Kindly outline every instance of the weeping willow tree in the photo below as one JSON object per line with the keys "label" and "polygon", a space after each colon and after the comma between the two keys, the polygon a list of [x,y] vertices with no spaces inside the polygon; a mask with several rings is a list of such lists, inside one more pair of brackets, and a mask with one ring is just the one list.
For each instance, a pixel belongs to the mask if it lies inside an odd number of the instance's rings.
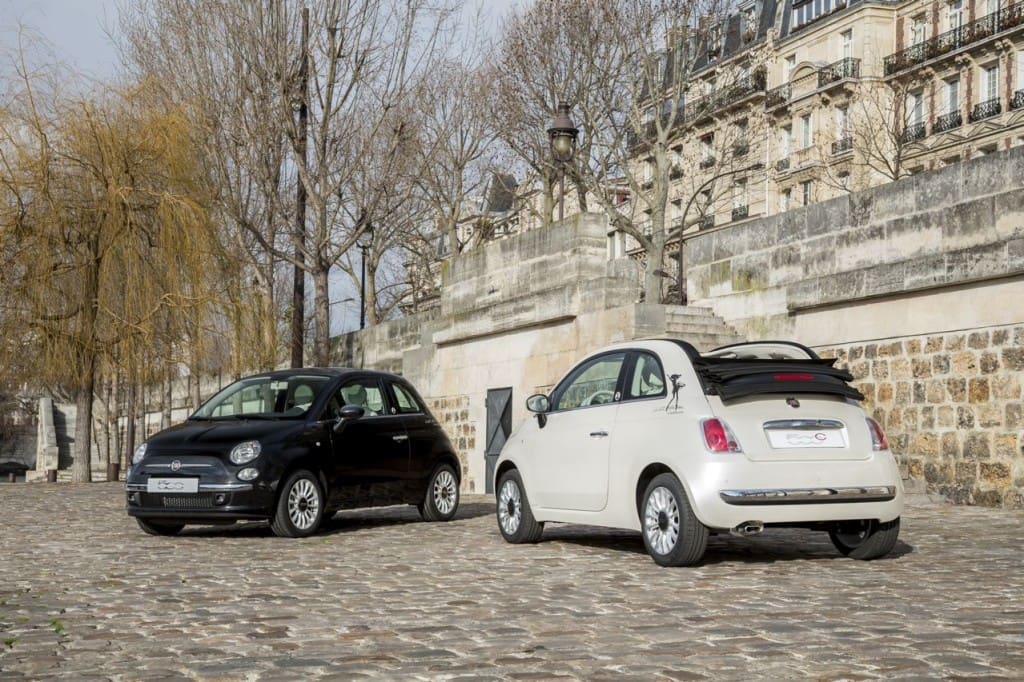
{"label": "weeping willow tree", "polygon": [[211,353],[206,341],[223,315],[211,305],[225,296],[223,274],[225,259],[206,209],[207,199],[192,150],[187,120],[171,107],[153,105],[144,86],[108,93],[93,99],[66,97],[36,74],[23,69],[0,109],[0,284],[4,293],[0,309],[0,366],[20,369],[33,384],[58,388],[73,399],[78,409],[72,480],[89,481],[94,398],[100,373],[118,371],[137,386],[164,376],[182,362],[195,364]]}

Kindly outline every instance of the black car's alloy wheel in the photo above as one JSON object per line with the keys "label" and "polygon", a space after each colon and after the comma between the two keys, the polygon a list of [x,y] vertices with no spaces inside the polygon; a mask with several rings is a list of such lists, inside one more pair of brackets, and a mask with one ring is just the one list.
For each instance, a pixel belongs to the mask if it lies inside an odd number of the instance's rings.
{"label": "black car's alloy wheel", "polygon": [[459,482],[455,471],[449,464],[442,464],[435,469],[429,480],[423,501],[418,508],[423,519],[429,521],[449,521],[455,516],[460,501]]}
{"label": "black car's alloy wheel", "polygon": [[271,528],[276,535],[283,537],[306,537],[316,532],[324,516],[324,495],[318,478],[311,471],[299,470],[289,476],[281,488],[275,514],[271,522]]}
{"label": "black car's alloy wheel", "polygon": [[176,535],[184,528],[184,524],[179,523],[151,521],[140,518],[135,518],[139,526],[145,533],[152,535],[165,536],[172,536]]}

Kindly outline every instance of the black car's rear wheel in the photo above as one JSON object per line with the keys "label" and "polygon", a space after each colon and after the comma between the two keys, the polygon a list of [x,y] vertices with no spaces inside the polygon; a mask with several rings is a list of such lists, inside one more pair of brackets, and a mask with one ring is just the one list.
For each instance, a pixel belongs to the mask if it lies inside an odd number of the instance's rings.
{"label": "black car's rear wheel", "polygon": [[139,526],[146,534],[161,536],[173,536],[178,534],[183,529],[185,524],[180,523],[152,521],[140,518],[135,518]]}
{"label": "black car's rear wheel", "polygon": [[829,531],[829,536],[836,549],[846,556],[861,560],[870,560],[882,557],[890,553],[894,548],[898,538],[900,527],[900,517],[891,521],[883,523],[871,519],[839,522]]}
{"label": "black car's rear wheel", "polygon": [[427,521],[449,521],[454,517],[457,511],[460,499],[459,492],[459,482],[454,468],[447,464],[442,464],[435,469],[429,480],[423,501],[418,505],[418,509],[423,519]]}
{"label": "black car's rear wheel", "polygon": [[299,470],[292,473],[281,487],[275,514],[271,521],[271,528],[276,535],[283,537],[305,537],[316,533],[323,518],[325,499],[321,485],[315,474],[306,470]]}
{"label": "black car's rear wheel", "polygon": [[684,489],[678,479],[672,473],[663,473],[655,477],[648,485],[644,494],[641,520],[644,543],[649,554],[656,563],[663,566],[689,566],[698,563],[703,556],[707,546],[708,530],[697,518],[690,505]]}

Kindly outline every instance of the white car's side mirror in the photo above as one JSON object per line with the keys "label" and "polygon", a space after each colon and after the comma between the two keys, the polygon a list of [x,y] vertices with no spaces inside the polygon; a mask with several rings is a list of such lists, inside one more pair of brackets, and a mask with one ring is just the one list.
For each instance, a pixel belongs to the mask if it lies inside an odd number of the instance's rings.
{"label": "white car's side mirror", "polygon": [[527,409],[532,412],[541,414],[549,412],[551,408],[550,401],[547,395],[541,394],[536,394],[529,397],[526,402]]}

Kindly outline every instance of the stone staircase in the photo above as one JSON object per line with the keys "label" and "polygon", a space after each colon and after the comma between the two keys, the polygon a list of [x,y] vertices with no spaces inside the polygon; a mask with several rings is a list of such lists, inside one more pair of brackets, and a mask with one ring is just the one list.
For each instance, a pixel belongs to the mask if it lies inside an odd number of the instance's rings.
{"label": "stone staircase", "polygon": [[700,351],[705,352],[721,346],[746,341],[739,334],[709,308],[685,306],[665,306],[665,329],[670,336],[684,340],[690,343]]}

